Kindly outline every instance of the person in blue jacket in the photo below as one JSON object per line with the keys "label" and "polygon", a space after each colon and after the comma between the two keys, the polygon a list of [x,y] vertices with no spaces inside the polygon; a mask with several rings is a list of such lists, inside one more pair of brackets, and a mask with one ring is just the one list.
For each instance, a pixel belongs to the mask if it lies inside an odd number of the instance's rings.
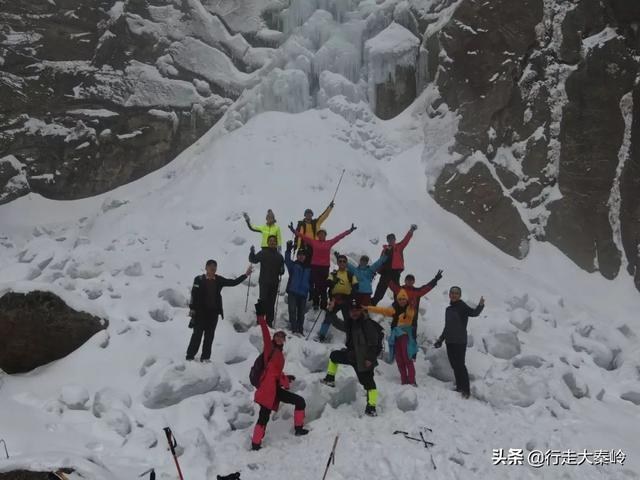
{"label": "person in blue jacket", "polygon": [[288,241],[286,245],[285,258],[285,262],[289,275],[289,277],[286,290],[288,294],[288,309],[292,333],[304,334],[303,330],[306,306],[306,301],[309,293],[310,285],[311,268],[306,262],[306,252],[303,248],[297,251],[295,263],[291,258],[291,254],[293,247],[293,241]]}
{"label": "person in blue jacket", "polygon": [[[348,262],[347,267],[348,272],[356,277],[358,284],[358,291],[355,296],[361,306],[368,306],[371,302],[371,296],[373,291],[372,286],[372,281],[378,270],[388,259],[389,257],[383,254],[377,261],[370,265],[369,264],[369,257],[366,255],[362,255],[357,266],[351,262]],[[339,252],[333,252],[337,259],[340,255]]]}

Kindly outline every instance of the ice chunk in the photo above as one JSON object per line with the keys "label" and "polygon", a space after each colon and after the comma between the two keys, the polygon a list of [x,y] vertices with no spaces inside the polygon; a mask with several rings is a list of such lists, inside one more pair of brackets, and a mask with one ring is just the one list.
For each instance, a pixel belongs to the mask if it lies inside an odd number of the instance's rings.
{"label": "ice chunk", "polygon": [[148,408],[155,409],[173,405],[189,397],[213,391],[228,392],[232,386],[227,372],[220,366],[208,364],[200,364],[191,362],[186,364],[182,363],[169,366],[154,373],[148,381],[143,391],[143,404]]}
{"label": "ice chunk", "polygon": [[620,398],[627,401],[634,403],[636,405],[640,405],[640,392],[636,391],[629,391],[620,395]]}
{"label": "ice chunk", "polygon": [[577,352],[586,352],[591,356],[595,364],[604,369],[609,370],[615,369],[614,354],[610,348],[598,341],[580,336],[572,335],[573,349]]}
{"label": "ice chunk", "polygon": [[130,408],[132,404],[131,396],[127,393],[118,389],[110,387],[106,387],[96,392],[94,398],[92,412],[98,418],[108,411],[116,408],[123,410]]}
{"label": "ice chunk", "polygon": [[517,328],[522,331],[526,332],[530,331],[532,324],[532,319],[531,315],[529,311],[522,308],[517,308],[510,312],[509,317],[509,322]]}
{"label": "ice chunk", "polygon": [[188,301],[185,295],[175,289],[171,288],[161,290],[158,294],[158,297],[161,298],[168,303],[171,307],[182,308],[186,308],[188,305]]}
{"label": "ice chunk", "polygon": [[125,437],[131,432],[132,428],[131,422],[129,418],[126,413],[122,410],[117,408],[106,411],[101,417],[106,424],[113,430],[121,436]]}
{"label": "ice chunk", "polygon": [[61,388],[59,399],[67,408],[74,410],[84,410],[88,409],[87,404],[89,400],[89,393],[86,388],[78,385],[66,385]]}
{"label": "ice chunk", "polygon": [[439,349],[432,349],[427,352],[427,359],[429,362],[429,375],[439,380],[447,382],[454,380],[454,376],[444,347]]}
{"label": "ice chunk", "polygon": [[562,378],[565,383],[575,398],[579,399],[585,397],[590,397],[588,385],[581,381],[577,380],[575,374],[572,372],[568,372],[563,374]]}
{"label": "ice chunk", "polygon": [[492,335],[482,338],[487,352],[495,357],[505,359],[510,359],[521,353],[520,343],[516,332],[497,332]]}
{"label": "ice chunk", "polygon": [[318,104],[318,108],[325,108],[329,99],[338,96],[343,96],[345,100],[351,103],[357,103],[363,100],[364,96],[358,87],[352,82],[340,74],[325,70],[320,73],[319,81]]}
{"label": "ice chunk", "polygon": [[141,265],[140,262],[136,262],[126,267],[124,271],[125,275],[133,277],[141,276],[143,274],[143,270]]}
{"label": "ice chunk", "polygon": [[418,405],[418,399],[417,394],[415,388],[411,387],[412,388],[406,388],[402,391],[396,396],[396,402],[398,409],[404,412],[412,411],[417,409]]}
{"label": "ice chunk", "polygon": [[517,356],[512,359],[512,363],[514,367],[518,368],[531,367],[536,368],[540,368],[545,362],[543,358],[536,355],[524,355],[520,356]]}
{"label": "ice chunk", "polygon": [[302,355],[301,364],[311,372],[322,372],[326,369],[329,358],[329,353],[325,345],[314,342],[306,342],[302,348]]}

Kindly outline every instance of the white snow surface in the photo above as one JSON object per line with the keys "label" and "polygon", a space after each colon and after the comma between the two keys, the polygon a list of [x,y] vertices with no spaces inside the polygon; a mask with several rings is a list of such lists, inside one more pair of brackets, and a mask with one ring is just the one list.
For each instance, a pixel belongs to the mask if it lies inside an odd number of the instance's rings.
{"label": "white snow surface", "polygon": [[[212,130],[168,166],[106,194],[78,201],[54,201],[32,194],[1,206],[0,291],[51,290],[72,307],[109,319],[109,327],[68,356],[29,373],[0,376],[0,434],[6,441],[11,459],[0,461],[0,470],[70,466],[79,472],[72,478],[131,479],[153,466],[161,479],[178,478],[161,429],[170,425],[180,445],[179,458],[186,479],[201,480],[241,470],[243,479],[321,478],[335,434],[340,434],[336,459],[327,479],[386,479],[639,478],[640,450],[637,441],[640,357],[639,297],[628,279],[605,280],[601,275],[585,273],[549,244],[533,242],[528,257],[521,262],[500,252],[461,221],[439,207],[427,193],[427,173],[441,163],[453,118],[445,111],[429,121],[413,107],[392,122],[351,122],[328,110],[309,110],[298,114],[262,112],[226,136]],[[252,311],[244,311],[247,284],[224,290],[225,320],[219,320],[211,364],[188,363],[183,360],[190,333],[185,302],[193,279],[209,257],[219,260],[219,274],[233,278],[246,270],[249,245],[257,245],[260,238],[245,227],[242,210],[258,218],[271,207],[283,229],[308,206],[319,212],[330,201],[342,168],[345,173],[333,213],[325,224],[331,237],[354,223],[359,229],[336,246],[352,258],[364,253],[375,259],[387,232],[403,235],[412,222],[419,227],[405,253],[406,270],[424,284],[442,267],[445,277],[421,304],[416,367],[418,388],[400,385],[396,366],[382,361],[375,374],[380,394],[378,418],[362,417],[366,397],[349,366],[340,369],[335,390],[319,384],[330,349],[340,348],[345,337],[334,332],[333,344],[318,344],[291,336],[287,342],[285,371],[298,377],[291,387],[307,399],[308,437],[292,437],[292,408],[284,404],[270,422],[261,452],[249,452],[251,431],[258,415],[247,374],[262,344]],[[442,329],[449,285],[461,284],[464,299],[473,306],[483,294],[488,304],[481,317],[470,319],[467,361],[472,383],[472,398],[464,401],[453,389],[445,350],[430,346]],[[542,467],[492,465],[493,448],[574,450],[621,449],[627,454],[625,465]],[[426,438],[436,444],[429,450],[392,432],[403,429],[416,436],[424,425],[434,430]],[[325,76],[323,84],[347,94],[348,80]],[[277,328],[286,326],[286,304],[280,296]],[[254,272],[248,305],[258,299]],[[386,147],[388,154],[382,161],[373,153]],[[424,156],[422,141],[435,140]],[[312,310],[306,317],[307,332],[314,321]],[[428,92],[415,102],[424,106]]]}

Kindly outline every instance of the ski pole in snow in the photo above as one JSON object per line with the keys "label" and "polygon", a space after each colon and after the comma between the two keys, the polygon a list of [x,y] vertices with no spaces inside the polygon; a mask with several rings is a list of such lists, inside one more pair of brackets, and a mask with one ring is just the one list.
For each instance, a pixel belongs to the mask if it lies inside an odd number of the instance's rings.
{"label": "ski pole in snow", "polygon": [[326,466],[322,480],[325,480],[326,477],[330,466],[331,464],[335,464],[335,451],[337,444],[339,436],[339,434],[337,434],[334,440],[333,446],[328,460]]}
{"label": "ski pole in snow", "polygon": [[9,459],[9,456],[6,443],[4,439],[0,439],[0,444],[3,444],[5,452],[6,458]]}
{"label": "ski pole in snow", "polygon": [[245,313],[247,312],[248,306],[249,294],[251,279],[251,274],[250,272],[248,279],[248,283],[246,299],[245,308]]}
{"label": "ski pole in snow", "polygon": [[171,429],[168,427],[166,427],[163,429],[166,435],[167,439],[176,467],[178,471],[179,479],[184,480],[179,464],[177,457],[175,448],[177,447],[177,441],[173,435]]}
{"label": "ski pole in snow", "polygon": [[332,199],[332,203],[333,203],[335,199],[338,192],[338,190],[340,186],[343,176],[345,172],[345,169],[343,169],[337,186],[336,190]]}
{"label": "ski pole in snow", "polygon": [[322,308],[318,313],[318,314],[315,320],[314,321],[312,326],[308,334],[307,335],[306,340],[308,340],[319,318],[323,311]]}
{"label": "ski pole in snow", "polygon": [[281,280],[281,276],[279,276],[278,280],[278,284],[276,298],[274,316],[273,323],[274,328],[275,326],[277,321],[277,317],[279,300],[280,286]]}

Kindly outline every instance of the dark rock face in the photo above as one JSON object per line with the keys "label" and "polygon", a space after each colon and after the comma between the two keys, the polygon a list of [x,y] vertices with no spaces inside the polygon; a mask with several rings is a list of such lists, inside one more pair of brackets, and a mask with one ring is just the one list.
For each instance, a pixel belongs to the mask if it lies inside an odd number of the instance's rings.
{"label": "dark rock face", "polygon": [[[447,24],[422,41],[427,51],[428,77],[434,77],[444,101],[461,116],[454,150],[456,161],[443,169],[432,194],[442,206],[460,216],[479,233],[507,253],[519,258],[527,252],[526,244],[531,237],[552,242],[581,267],[614,279],[624,262],[640,289],[638,250],[640,243],[640,132],[637,77],[640,44],[637,29],[640,13],[637,2],[585,0],[577,2],[560,2],[491,0],[487,2],[462,1]],[[487,187],[491,185],[492,205],[500,205],[500,216],[487,206]]]}
{"label": "dark rock face", "polygon": [[406,109],[416,99],[416,72],[414,67],[408,67],[396,66],[395,78],[376,85],[376,107],[375,114],[380,118],[385,120],[393,118]]}
{"label": "dark rock face", "polygon": [[22,373],[61,358],[76,350],[97,332],[107,327],[107,322],[86,313],[74,311],[59,298],[52,293],[36,291],[25,294],[9,292],[0,298],[0,337],[4,346],[0,351],[0,368],[8,373]]}
{"label": "dark rock face", "polygon": [[49,480],[48,472],[33,472],[24,470],[15,471],[4,473],[0,473],[0,480]]}
{"label": "dark rock face", "polygon": [[[88,0],[63,0],[59,2],[0,0],[0,204],[32,191],[56,199],[80,198],[104,192],[140,177],[166,164],[215,124],[232,102],[247,85],[242,76],[262,67],[268,55],[257,51],[239,34],[233,37],[216,11],[222,3],[210,2],[209,9],[197,9],[192,2]],[[212,55],[227,57],[231,80],[210,74],[217,70],[206,62]],[[185,59],[192,57],[205,68],[193,70]]]}

